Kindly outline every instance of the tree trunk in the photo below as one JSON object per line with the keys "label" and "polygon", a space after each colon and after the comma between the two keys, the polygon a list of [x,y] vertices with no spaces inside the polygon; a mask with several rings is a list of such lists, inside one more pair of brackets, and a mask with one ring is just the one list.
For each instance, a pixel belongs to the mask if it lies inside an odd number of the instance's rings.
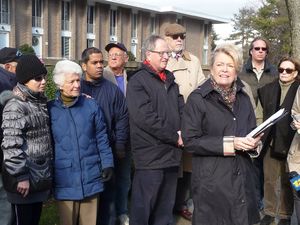
{"label": "tree trunk", "polygon": [[296,57],[296,58],[300,59],[300,1],[298,0],[285,0],[288,12],[288,16],[290,21],[291,30],[291,34],[292,52],[292,56]]}

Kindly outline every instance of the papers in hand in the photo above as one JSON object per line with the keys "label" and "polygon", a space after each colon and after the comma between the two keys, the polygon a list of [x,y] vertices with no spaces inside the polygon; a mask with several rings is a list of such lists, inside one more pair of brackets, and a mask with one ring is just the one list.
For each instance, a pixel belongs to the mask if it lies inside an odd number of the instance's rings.
{"label": "papers in hand", "polygon": [[265,131],[265,130],[273,125],[284,117],[288,114],[288,111],[283,108],[279,110],[271,116],[265,121],[253,130],[246,136],[251,137],[255,138],[256,137]]}

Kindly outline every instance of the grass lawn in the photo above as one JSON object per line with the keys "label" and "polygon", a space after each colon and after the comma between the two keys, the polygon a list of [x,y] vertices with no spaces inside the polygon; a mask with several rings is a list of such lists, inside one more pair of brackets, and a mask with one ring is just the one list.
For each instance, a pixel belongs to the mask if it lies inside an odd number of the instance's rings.
{"label": "grass lawn", "polygon": [[56,202],[52,199],[49,199],[43,206],[42,213],[39,225],[59,225],[59,220],[57,206],[55,203]]}

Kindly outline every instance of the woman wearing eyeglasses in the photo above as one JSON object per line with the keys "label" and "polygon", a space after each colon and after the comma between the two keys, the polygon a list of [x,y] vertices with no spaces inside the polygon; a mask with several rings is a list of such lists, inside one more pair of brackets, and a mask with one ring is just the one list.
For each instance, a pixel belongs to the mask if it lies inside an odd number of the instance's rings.
{"label": "woman wearing eyeglasses", "polygon": [[1,96],[1,102],[4,106],[2,127],[3,131],[3,139],[1,147],[4,155],[3,182],[7,192],[8,200],[12,205],[14,209],[16,217],[16,224],[25,225],[38,225],[42,209],[42,202],[48,199],[52,182],[52,172],[51,167],[52,153],[52,149],[49,118],[46,104],[48,100],[44,95],[47,71],[45,67],[35,55],[25,55],[20,57],[16,70],[16,75],[17,83],[12,92],[4,92]]}
{"label": "woman wearing eyeglasses", "polygon": [[[290,185],[287,167],[287,155],[295,132],[290,126],[292,119],[289,114],[265,132],[263,139],[263,148],[261,156],[263,157],[264,185],[264,213],[265,215],[261,222],[262,225],[272,224],[276,217],[280,219],[278,225],[290,224],[290,219],[293,212],[293,197],[292,190]],[[298,71],[300,71],[300,64],[295,58],[289,57],[283,57],[278,64],[279,79],[258,89],[258,96],[263,109],[263,120],[265,120],[282,107],[290,112],[292,107],[295,96],[299,85],[298,76]]]}

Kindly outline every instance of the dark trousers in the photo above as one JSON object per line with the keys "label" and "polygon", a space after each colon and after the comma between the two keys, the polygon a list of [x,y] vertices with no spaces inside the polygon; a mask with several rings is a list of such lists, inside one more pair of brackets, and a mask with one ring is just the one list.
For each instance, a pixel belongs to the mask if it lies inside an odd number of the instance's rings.
{"label": "dark trousers", "polygon": [[258,158],[253,159],[254,170],[254,174],[256,193],[258,210],[262,210],[264,206],[263,207],[264,189],[264,181],[263,162],[263,156],[259,156]]}
{"label": "dark trousers", "polygon": [[183,177],[178,178],[177,188],[176,195],[175,208],[174,206],[175,211],[179,211],[187,207],[186,202],[187,204],[187,200],[191,199],[191,172],[183,172]]}
{"label": "dark trousers", "polygon": [[13,204],[13,207],[15,212],[16,220],[16,224],[19,225],[38,225],[39,223],[40,218],[42,210],[42,202],[36,202],[38,203],[24,204]]}
{"label": "dark trousers", "polygon": [[294,197],[295,211],[298,223],[296,224],[300,225],[300,194],[295,191],[294,192]]}
{"label": "dark trousers", "polygon": [[130,215],[130,225],[168,225],[172,224],[173,220],[173,209],[175,201],[176,190],[178,174],[178,167],[172,167],[170,168],[159,169],[151,170],[136,170],[134,176],[132,188],[131,206]]}

